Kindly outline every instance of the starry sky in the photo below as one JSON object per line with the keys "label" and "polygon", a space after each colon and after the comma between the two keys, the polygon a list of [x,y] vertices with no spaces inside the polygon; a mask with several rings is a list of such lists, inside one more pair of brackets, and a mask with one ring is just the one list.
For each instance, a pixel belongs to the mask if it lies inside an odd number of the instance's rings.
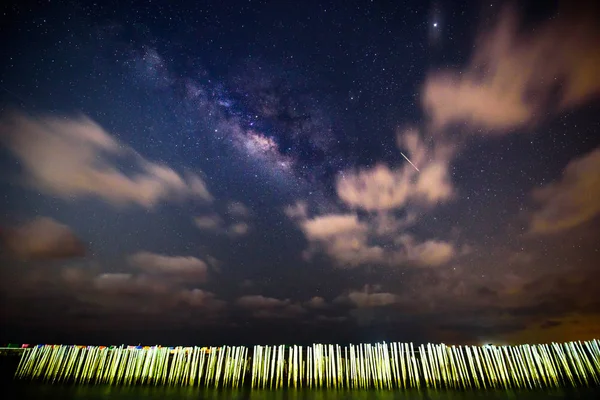
{"label": "starry sky", "polygon": [[219,1],[68,1],[14,2],[2,6],[0,82],[0,309],[2,342],[181,345],[399,341],[461,343],[511,343],[600,338],[600,134],[600,39],[598,7],[566,2],[426,1]]}

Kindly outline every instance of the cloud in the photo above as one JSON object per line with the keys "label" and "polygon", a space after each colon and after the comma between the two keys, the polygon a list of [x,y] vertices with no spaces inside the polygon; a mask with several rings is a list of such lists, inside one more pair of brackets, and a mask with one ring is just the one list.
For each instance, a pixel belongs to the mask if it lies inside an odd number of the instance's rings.
{"label": "cloud", "polygon": [[293,219],[304,219],[308,218],[308,204],[304,201],[298,201],[293,205],[289,205],[284,208],[284,213],[288,218]]}
{"label": "cloud", "polygon": [[467,67],[461,71],[447,71],[429,74],[423,87],[422,104],[429,114],[435,128],[441,129],[455,123],[465,123],[474,128],[480,128],[498,133],[507,132],[519,126],[535,122],[541,116],[553,111],[563,110],[581,104],[600,93],[600,77],[597,73],[597,67],[600,63],[600,48],[597,42],[597,25],[592,15],[574,20],[562,14],[527,32],[519,29],[518,18],[514,10],[506,9],[500,16],[496,24],[491,30],[480,35],[476,41],[474,52]]}
{"label": "cloud", "polygon": [[79,287],[86,284],[90,278],[90,272],[81,268],[73,267],[66,267],[61,270],[60,274],[60,278],[70,287]]}
{"label": "cloud", "polygon": [[370,228],[373,234],[383,237],[396,234],[400,231],[414,224],[417,220],[417,214],[413,212],[407,213],[404,217],[400,218],[389,212],[378,212],[371,220]]}
{"label": "cloud", "polygon": [[227,208],[230,215],[234,217],[239,217],[248,218],[251,214],[251,212],[249,208],[241,202],[234,201],[229,203]]}
{"label": "cloud", "polygon": [[509,265],[519,265],[523,266],[530,265],[536,258],[530,253],[522,250],[513,252],[507,257],[506,264]]}
{"label": "cloud", "polygon": [[67,226],[47,217],[38,217],[14,229],[10,229],[2,235],[3,243],[9,254],[19,259],[28,260],[43,260],[62,259],[85,256],[85,247],[79,238]]}
{"label": "cloud", "polygon": [[394,304],[398,301],[398,296],[394,294],[386,292],[373,292],[373,288],[368,285],[365,285],[362,291],[350,291],[349,293],[337,297],[333,302],[340,304],[348,304],[360,308],[366,308],[388,306]]}
{"label": "cloud", "polygon": [[229,228],[229,233],[234,236],[242,236],[248,233],[250,228],[250,227],[247,223],[241,222],[240,223],[236,223],[231,225]]}
{"label": "cloud", "polygon": [[[165,280],[162,276],[153,274],[103,273],[89,278],[86,282],[77,277],[77,283],[69,286],[75,309],[83,307],[85,314],[91,316],[94,322],[100,320],[118,327],[125,327],[133,325],[148,324],[150,315],[174,328],[183,324],[187,326],[199,324],[203,325],[212,324],[216,318],[220,318],[226,306],[225,302],[216,298],[214,294],[197,288],[187,289],[180,286],[169,280]],[[199,312],[203,314],[200,319],[195,318]],[[69,294],[61,293],[68,298]]]}
{"label": "cloud", "polygon": [[316,297],[313,297],[308,301],[305,304],[307,307],[315,309],[321,309],[327,307],[327,304],[324,298],[319,296],[314,296]]}
{"label": "cloud", "polygon": [[267,297],[260,295],[251,295],[239,297],[236,303],[240,306],[244,308],[253,309],[258,309],[278,307],[285,306],[289,304],[289,300],[282,300],[274,298]]}
{"label": "cloud", "polygon": [[417,130],[409,129],[397,134],[397,145],[409,154],[419,166],[420,172],[408,163],[393,169],[380,163],[372,168],[340,173],[336,182],[336,193],[341,200],[354,211],[349,213],[330,213],[310,218],[307,203],[300,201],[284,208],[284,213],[300,227],[309,243],[309,247],[304,253],[305,258],[309,258],[321,250],[335,260],[338,267],[354,267],[367,264],[397,265],[409,263],[426,266],[439,266],[449,261],[457,253],[453,243],[433,239],[420,243],[402,231],[416,222],[418,216],[413,203],[429,207],[452,198],[455,192],[449,177],[449,165],[456,152],[456,148],[441,139],[430,145],[426,145]]}
{"label": "cloud", "polygon": [[410,130],[398,136],[398,144],[401,148],[405,147],[414,164],[419,168],[420,172],[407,162],[397,168],[391,168],[383,164],[379,164],[371,168],[348,171],[338,175],[336,182],[336,192],[339,198],[350,207],[363,209],[370,212],[391,210],[403,207],[411,200],[429,205],[433,205],[451,198],[454,191],[449,174],[449,164],[453,154],[451,147],[439,142],[433,147],[427,148],[416,131]]}
{"label": "cloud", "polygon": [[[232,237],[237,237],[246,235],[250,230],[250,225],[246,222],[236,222],[232,223],[227,227],[224,226],[225,224],[224,220],[217,214],[208,215],[194,218],[195,225],[202,230],[218,233],[226,233]],[[239,216],[249,216],[251,212],[240,203],[233,203],[235,205],[227,212],[231,215]]]}
{"label": "cloud", "polygon": [[210,215],[204,216],[194,218],[194,222],[198,228],[204,230],[208,230],[213,231],[218,230],[223,226],[223,221],[217,214]]}
{"label": "cloud", "polygon": [[227,305],[224,301],[216,299],[215,295],[214,293],[196,288],[189,290],[183,290],[179,292],[179,299],[185,303],[198,308],[208,308],[214,310],[221,310]]}
{"label": "cloud", "polygon": [[307,312],[301,305],[294,304],[288,299],[282,300],[269,297],[265,297],[261,295],[252,295],[250,296],[243,296],[237,299],[236,304],[242,308],[250,310],[255,318],[286,318],[297,317]]}
{"label": "cloud", "polygon": [[438,240],[430,240],[420,243],[416,243],[413,237],[409,235],[402,235],[396,240],[404,246],[404,248],[407,260],[413,261],[422,266],[439,266],[444,264],[451,260],[456,255],[456,249],[451,243]]}
{"label": "cloud", "polygon": [[356,266],[367,263],[381,263],[384,259],[384,250],[378,246],[372,246],[368,244],[368,225],[359,221],[357,215],[353,214],[327,214],[298,222],[306,237],[313,246],[305,255],[309,256],[317,250],[322,249],[331,257],[336,260],[339,266]]}
{"label": "cloud", "polygon": [[368,229],[366,225],[358,220],[358,216],[354,214],[328,214],[330,215],[319,216],[312,219],[305,220],[302,225],[307,237],[312,240],[319,239],[327,239],[342,234],[352,235],[365,233]]}
{"label": "cloud", "polygon": [[597,217],[600,213],[600,147],[591,152],[568,163],[560,180],[533,191],[532,196],[539,207],[532,216],[530,226],[530,232],[540,234],[549,234],[567,230],[585,223]]}
{"label": "cloud", "polygon": [[132,319],[137,317],[149,314],[162,315],[167,318],[175,319],[184,317],[186,312],[191,309],[212,312],[223,311],[226,307],[226,302],[218,299],[214,293],[197,288],[183,288],[175,282],[164,279],[162,275],[157,275],[151,272],[139,274],[123,273],[101,273],[95,276],[85,269],[77,268],[66,268],[61,274],[61,278],[65,283],[70,292],[80,301],[92,307],[88,312],[93,313],[107,313],[114,316],[119,314],[125,310]]}
{"label": "cloud", "polygon": [[241,221],[235,222],[235,219],[240,218],[248,218],[251,214],[250,210],[240,202],[229,202],[227,213],[230,219],[234,218],[234,221],[227,227],[225,227],[225,221],[219,215],[215,214],[207,215],[194,218],[195,225],[202,230],[215,232],[218,233],[227,233],[228,235],[233,237],[246,235],[250,231],[250,226],[247,222]]}
{"label": "cloud", "polygon": [[[316,252],[321,250],[335,260],[338,267],[355,267],[366,264],[398,265],[411,263],[422,266],[439,266],[451,260],[457,252],[453,243],[432,239],[419,243],[411,235],[405,234],[394,237],[399,232],[390,230],[382,231],[382,221],[378,218],[368,218],[364,221],[360,221],[357,214],[326,214],[321,216],[296,221],[311,245],[304,255],[309,258]],[[402,228],[402,223],[397,223],[398,230]]]}
{"label": "cloud", "polygon": [[216,272],[221,272],[222,261],[210,255],[206,255],[206,257],[205,258],[209,266]]}
{"label": "cloud", "polygon": [[336,190],[339,198],[352,207],[359,207],[369,211],[380,210],[385,210],[400,207],[407,201],[411,176],[410,171],[404,169],[397,171],[392,170],[386,166],[380,164],[372,168],[348,172],[339,176],[336,183]]}
{"label": "cloud", "polygon": [[[48,117],[35,118],[19,114],[4,118],[0,124],[1,139],[4,144],[20,161],[29,184],[41,191],[67,200],[89,196],[97,197],[115,205],[136,204],[149,209],[154,207],[161,202],[187,197],[193,197],[208,201],[213,200],[203,180],[197,175],[191,173],[184,178],[168,166],[148,161],[117,140],[89,118],[83,117],[73,119]],[[135,160],[139,171],[128,175],[118,168],[113,159],[127,156]]]}
{"label": "cloud", "polygon": [[142,251],[130,256],[128,260],[131,265],[150,274],[156,274],[176,277],[184,279],[194,279],[202,281],[206,280],[207,276],[208,268],[205,262],[195,257],[173,256],[169,256]]}
{"label": "cloud", "polygon": [[142,294],[149,295],[166,294],[169,289],[165,283],[155,279],[143,275],[139,276],[127,273],[103,273],[93,278],[93,286],[97,289],[103,292],[108,292],[116,294]]}

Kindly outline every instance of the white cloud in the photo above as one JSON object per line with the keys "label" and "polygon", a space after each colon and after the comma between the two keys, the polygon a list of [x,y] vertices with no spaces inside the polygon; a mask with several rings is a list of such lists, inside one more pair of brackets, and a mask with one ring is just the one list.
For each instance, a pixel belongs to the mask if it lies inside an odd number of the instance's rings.
{"label": "white cloud", "polygon": [[329,214],[298,222],[306,237],[312,245],[307,254],[309,255],[319,249],[323,250],[341,266],[356,266],[367,263],[381,263],[384,259],[384,253],[383,249],[377,246],[372,246],[368,244],[368,225],[359,221],[357,215],[353,214]]}
{"label": "white cloud", "polygon": [[230,223],[228,227],[222,217],[215,213],[194,218],[195,225],[202,230],[210,231],[220,233],[225,233],[232,237],[237,237],[246,235],[250,230],[250,226],[248,222],[243,220],[249,218],[252,214],[249,208],[242,203],[236,201],[228,203],[227,207],[226,216]]}
{"label": "white cloud", "polygon": [[178,277],[184,279],[194,279],[204,281],[207,277],[208,268],[205,262],[195,257],[173,256],[164,255],[147,252],[139,252],[129,257],[129,263],[139,269],[151,274],[160,274],[168,276]]}
{"label": "white cloud", "polygon": [[194,218],[194,222],[197,227],[203,230],[208,230],[213,231],[218,230],[223,226],[223,221],[217,214],[202,216]]}
{"label": "white cloud", "polygon": [[284,213],[288,218],[293,219],[304,219],[308,218],[308,204],[304,201],[299,201],[292,205],[284,207]]}
{"label": "white cloud", "polygon": [[284,209],[285,214],[297,223],[309,242],[309,247],[304,253],[305,258],[311,258],[317,251],[322,251],[333,259],[338,267],[354,267],[367,264],[396,265],[411,263],[419,265],[436,266],[444,264],[456,254],[453,243],[436,240],[429,240],[418,244],[411,236],[401,233],[418,219],[414,207],[407,207],[410,203],[431,206],[452,198],[455,192],[449,179],[449,165],[456,151],[455,147],[440,141],[433,145],[425,145],[417,130],[407,130],[397,136],[398,146],[408,153],[419,166],[420,172],[407,162],[394,170],[381,164],[372,168],[340,174],[336,182],[337,195],[348,207],[369,212],[359,218],[359,211],[348,213],[332,213],[309,218],[307,203],[300,201]]}
{"label": "white cloud", "polygon": [[[446,263],[456,255],[456,250],[454,244],[439,240],[430,240],[420,243],[408,234],[403,234],[391,240],[398,232],[393,230],[387,231],[382,231],[382,221],[378,218],[369,218],[361,222],[356,214],[327,214],[310,219],[296,220],[311,245],[305,255],[310,258],[316,251],[323,251],[335,261],[338,267],[355,267],[366,264],[398,265],[411,263],[422,266],[438,266]],[[385,246],[376,243],[389,241]],[[391,223],[384,221],[385,225]]]}
{"label": "white cloud", "polygon": [[346,172],[338,177],[336,184],[336,190],[339,198],[351,207],[362,208],[368,211],[383,210],[397,208],[403,206],[407,201],[409,194],[409,188],[413,173],[409,169],[392,170],[386,166],[381,164],[372,168],[355,171]]}
{"label": "white cloud", "polygon": [[[29,184],[40,191],[66,199],[90,196],[98,197],[114,205],[137,204],[146,208],[152,208],[161,202],[187,197],[194,197],[209,201],[213,200],[204,182],[198,175],[190,174],[185,178],[167,166],[146,160],[127,146],[121,143],[91,120],[85,117],[73,119],[48,117],[34,118],[19,114],[15,114],[0,123],[3,144],[20,160]],[[113,158],[129,156],[138,168],[136,173],[126,174],[118,168]]]}
{"label": "white cloud", "polygon": [[532,233],[543,234],[555,233],[576,227],[589,221],[600,215],[600,147],[591,152],[568,163],[560,180],[533,191],[533,198],[539,207],[532,216],[530,228]]}
{"label": "white cloud", "polygon": [[336,181],[336,191],[339,198],[350,207],[363,209],[370,212],[391,210],[403,207],[410,201],[431,205],[450,199],[454,192],[449,173],[449,164],[453,155],[452,147],[440,142],[431,148],[426,147],[416,131],[410,130],[398,136],[398,146],[408,148],[407,152],[419,171],[407,162],[396,168],[391,168],[383,164],[379,164],[371,168],[345,172],[339,175]]}
{"label": "white cloud", "polygon": [[403,245],[407,261],[412,261],[423,266],[439,266],[444,264],[451,260],[456,255],[456,249],[451,243],[438,240],[430,240],[420,243],[416,243],[413,237],[409,235],[402,235],[396,240]]}
{"label": "white cloud", "polygon": [[394,235],[415,223],[417,219],[417,213],[409,212],[406,216],[399,218],[389,212],[378,212],[371,220],[371,231],[377,236],[386,237],[384,236]]}
{"label": "white cloud", "polygon": [[422,169],[418,175],[414,197],[424,199],[427,204],[434,204],[451,198],[453,192],[453,188],[449,178],[448,165],[446,162],[432,162]]}
{"label": "white cloud", "polygon": [[237,236],[241,236],[246,235],[249,231],[250,227],[247,223],[243,222],[233,224],[229,227],[229,231],[230,235]]}
{"label": "white cloud", "polygon": [[500,16],[496,25],[489,31],[481,35],[475,42],[475,50],[467,67],[460,72],[452,71],[431,74],[426,80],[423,90],[423,105],[430,115],[435,128],[443,128],[452,124],[464,122],[475,128],[484,128],[496,133],[507,132],[519,126],[533,122],[541,116],[548,114],[548,104],[560,110],[581,104],[600,93],[600,77],[597,72],[597,67],[600,63],[600,47],[597,42],[597,22],[589,15],[584,20],[571,21],[561,14],[527,33],[519,28],[517,15],[508,8]]}
{"label": "white cloud", "polygon": [[302,226],[308,238],[312,240],[317,239],[325,239],[342,234],[347,234],[349,235],[365,233],[368,228],[364,223],[359,222],[357,215],[353,214],[327,214],[329,215],[319,216],[312,219],[308,219],[303,222]]}
{"label": "white cloud", "polygon": [[247,206],[242,203],[237,201],[233,201],[228,204],[228,212],[231,216],[236,217],[240,217],[247,218],[251,215],[251,211],[250,210]]}

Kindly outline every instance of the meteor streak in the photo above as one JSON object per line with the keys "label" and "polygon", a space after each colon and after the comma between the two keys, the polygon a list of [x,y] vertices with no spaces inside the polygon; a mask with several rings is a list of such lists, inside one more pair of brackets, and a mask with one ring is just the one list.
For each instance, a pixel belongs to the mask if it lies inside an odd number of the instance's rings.
{"label": "meteor streak", "polygon": [[415,168],[418,172],[420,172],[419,169],[406,157],[401,151],[401,155]]}

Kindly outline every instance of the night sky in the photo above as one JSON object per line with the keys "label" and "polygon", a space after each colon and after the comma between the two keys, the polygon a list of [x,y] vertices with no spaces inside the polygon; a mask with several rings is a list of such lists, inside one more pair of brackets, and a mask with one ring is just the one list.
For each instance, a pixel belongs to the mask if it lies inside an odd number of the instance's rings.
{"label": "night sky", "polygon": [[402,341],[459,343],[511,343],[600,338],[600,33],[598,8],[559,2],[433,1],[101,1],[91,2],[55,1],[19,2],[1,7],[0,118],[0,341],[4,343],[150,344],[181,345]]}

